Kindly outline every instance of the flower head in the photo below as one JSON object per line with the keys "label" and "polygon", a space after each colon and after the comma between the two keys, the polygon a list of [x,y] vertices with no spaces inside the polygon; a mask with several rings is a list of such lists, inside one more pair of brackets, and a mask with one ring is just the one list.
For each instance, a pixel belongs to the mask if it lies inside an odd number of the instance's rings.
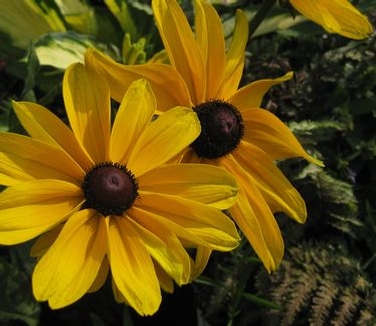
{"label": "flower head", "polygon": [[236,177],[240,186],[239,199],[235,205],[230,208],[230,213],[249,241],[269,272],[277,268],[283,256],[284,246],[280,231],[273,214],[277,212],[284,212],[299,222],[304,222],[307,214],[304,201],[295,189],[276,166],[274,160],[300,156],[314,163],[322,164],[307,154],[288,128],[275,116],[266,110],[259,108],[263,97],[269,88],[291,78],[293,73],[288,73],[280,78],[260,80],[239,88],[244,63],[245,49],[248,37],[248,25],[246,15],[239,10],[236,15],[236,22],[232,40],[227,51],[220,18],[211,4],[201,0],[195,0],[195,34],[192,30],[182,10],[175,0],[153,0],[152,4],[156,22],[172,65],[157,64],[153,63],[131,66],[118,64],[96,51],[90,50],[85,54],[88,64],[102,73],[109,82],[113,98],[119,100],[128,84],[133,80],[142,76],[148,79],[156,93],[159,111],[166,112],[176,105],[191,106],[198,116],[201,124],[201,133],[185,154],[181,161],[206,163],[226,168]]}
{"label": "flower head", "polygon": [[154,121],[156,101],[149,85],[144,79],[133,82],[123,97],[112,127],[110,112],[110,91],[105,79],[79,62],[68,68],[63,80],[63,94],[71,129],[44,107],[29,102],[14,102],[14,110],[30,137],[11,133],[0,133],[0,184],[8,187],[0,195],[0,243],[8,245],[20,243],[41,235],[32,249],[32,254],[39,257],[33,276],[33,290],[37,300],[48,300],[51,308],[59,308],[75,302],[87,292],[101,288],[110,270],[116,299],[129,304],[141,315],[153,314],[159,307],[161,300],[161,288],[172,291],[172,280],[181,285],[190,281],[193,262],[186,248],[227,251],[234,248],[239,240],[235,224],[219,210],[232,206],[236,198],[237,190],[236,180],[223,169],[197,164],[165,164],[195,140],[200,131],[200,125],[195,113],[190,108],[176,107]]}
{"label": "flower head", "polygon": [[309,19],[322,26],[327,31],[331,33],[336,33],[345,37],[353,39],[363,39],[369,36],[373,32],[373,28],[367,17],[363,15],[347,0],[333,0],[329,1],[325,0],[289,0],[290,4],[303,15]]}

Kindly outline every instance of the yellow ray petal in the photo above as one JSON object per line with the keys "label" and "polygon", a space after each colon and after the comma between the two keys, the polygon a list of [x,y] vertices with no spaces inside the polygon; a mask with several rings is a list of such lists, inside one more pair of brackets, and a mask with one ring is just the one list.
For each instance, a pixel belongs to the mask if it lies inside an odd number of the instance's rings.
{"label": "yellow ray petal", "polygon": [[373,28],[366,16],[361,14],[348,0],[336,0],[328,1],[320,0],[316,1],[296,0],[290,0],[290,2],[298,11],[309,19],[320,25],[326,30],[331,33],[337,33],[343,36],[353,39],[362,39],[368,37],[373,32]]}
{"label": "yellow ray petal", "polygon": [[88,170],[93,164],[91,160],[80,146],[71,130],[59,118],[43,107],[35,103],[27,102],[13,102],[13,106],[18,118],[28,133],[34,138],[55,146],[58,146],[67,153],[81,166],[83,170]]}
{"label": "yellow ray petal", "polygon": [[282,259],[284,250],[283,240],[277,223],[270,209],[254,183],[254,182],[235,160],[231,154],[221,160],[222,165],[234,174],[239,182],[239,198],[237,203],[229,209],[232,216],[250,243],[268,271],[273,271],[278,267]]}
{"label": "yellow ray petal", "polygon": [[259,147],[273,159],[278,160],[293,157],[302,157],[311,162],[318,165],[323,166],[322,162],[307,154],[298,141],[287,126],[273,114],[263,109],[250,109],[242,111],[245,126],[244,131],[244,140]]}
{"label": "yellow ray petal", "polygon": [[122,101],[114,123],[111,135],[110,152],[110,157],[113,162],[127,162],[130,151],[147,125],[149,124],[156,109],[156,101],[149,84],[146,80],[141,79],[131,84]]}
{"label": "yellow ray petal", "polygon": [[194,258],[193,265],[193,269],[191,275],[191,279],[193,280],[197,278],[204,270],[208,263],[212,250],[210,249],[205,247],[199,246],[196,251],[195,260]]}
{"label": "yellow ray petal", "polygon": [[[203,245],[216,250],[226,251],[231,250],[237,246],[239,238],[234,224],[227,216],[216,209],[191,200],[181,198],[177,196],[147,193],[140,192],[140,200],[137,206],[143,210],[164,217],[163,223],[170,228],[173,228],[173,232],[179,232],[178,237],[186,237],[176,226],[177,225],[193,235],[202,240],[198,243]],[[169,223],[173,222],[175,226]]]}
{"label": "yellow ray petal", "polygon": [[205,66],[206,74],[206,91],[203,99],[208,99],[217,98],[220,85],[224,77],[224,73],[226,64],[224,35],[220,18],[213,6],[210,4],[201,0],[195,0],[195,29],[197,42]]}
{"label": "yellow ray petal", "polygon": [[138,179],[139,187],[144,191],[174,195],[200,202],[220,209],[226,209],[235,203],[237,196],[237,182],[232,176],[223,169],[218,167],[200,164],[180,164],[172,165],[168,164],[154,169],[145,174]]}
{"label": "yellow ray petal", "polygon": [[[243,168],[245,173],[248,173],[254,181],[262,195],[271,208],[273,212],[284,212],[295,220],[301,223],[305,222],[307,214],[305,203],[297,191],[275,165],[271,158],[256,146],[243,141],[236,151],[234,151],[233,156],[239,164],[239,168]],[[243,188],[248,186],[243,184]]]}
{"label": "yellow ray petal", "polygon": [[172,65],[173,65],[183,78],[188,88],[193,103],[200,103],[204,101],[205,97],[205,70],[203,61],[200,50],[193,34],[191,28],[183,11],[175,0],[155,0],[151,2],[157,26]]}
{"label": "yellow ray petal", "polygon": [[85,209],[76,213],[67,221],[57,239],[47,252],[40,260],[35,267],[32,279],[33,285],[33,291],[36,298],[41,301],[48,300],[51,308],[56,309],[66,306],[76,301],[86,293],[96,278],[106,252],[106,228],[102,217],[99,217],[95,211]]}
{"label": "yellow ray petal", "polygon": [[105,79],[100,75],[85,67],[83,64],[77,63],[70,66],[65,72],[63,82],[63,93],[67,113],[72,130],[79,141],[87,151],[94,162],[98,163],[108,160],[108,148],[110,136],[110,93],[108,85]]}
{"label": "yellow ray petal", "polygon": [[33,238],[48,230],[63,221],[74,211],[78,209],[83,200],[81,189],[74,185],[63,181],[46,179],[35,181],[25,182],[6,189],[0,195],[0,243],[5,244],[13,244],[23,242]]}
{"label": "yellow ray petal", "polygon": [[133,148],[129,158],[128,165],[129,169],[138,177],[150,170],[165,163],[169,160],[174,157],[194,141],[200,132],[200,124],[196,114],[190,109],[177,107],[168,111],[160,116],[147,127]]}
{"label": "yellow ray petal", "polygon": [[245,51],[248,39],[248,21],[246,15],[242,11],[238,10],[236,13],[235,25],[233,34],[229,49],[228,49],[226,57],[226,65],[224,77],[218,91],[217,98],[228,100],[237,90],[240,82],[243,71],[245,56]]}
{"label": "yellow ray petal", "polygon": [[172,279],[162,268],[158,263],[154,261],[154,267],[162,290],[168,293],[173,293],[174,291],[174,284]]}
{"label": "yellow ray petal", "polygon": [[[250,198],[246,196],[242,190],[240,190],[238,203],[236,204],[229,210],[237,224],[248,240],[268,272],[272,272],[278,268],[282,260],[284,251],[284,243],[278,226],[271,211],[269,210],[267,205],[259,194],[255,197]],[[253,195],[257,193],[257,191],[254,187],[252,194]],[[255,201],[259,198],[261,201],[257,202]]]}
{"label": "yellow ray petal", "polygon": [[[85,55],[85,61],[86,65],[102,74],[110,85],[111,95],[116,101],[120,102],[131,83],[141,78],[146,78],[152,85],[153,91],[155,94],[159,110],[164,111],[176,106],[181,105],[189,107],[191,104],[190,95],[184,81],[177,71],[169,65],[161,64],[125,65],[117,63],[110,58],[93,49],[88,49]],[[174,88],[169,86],[174,84]]]}
{"label": "yellow ray petal", "polygon": [[242,112],[243,110],[251,108],[256,108],[260,107],[263,98],[267,91],[273,86],[288,80],[292,78],[293,74],[292,72],[285,73],[285,75],[275,79],[268,79],[258,80],[247,85],[239,89],[229,100],[229,102]]}
{"label": "yellow ray petal", "polygon": [[131,218],[131,221],[139,233],[147,249],[153,258],[163,269],[168,275],[173,278],[178,285],[186,284],[189,280],[190,268],[190,260],[189,256],[179,240],[171,231],[161,224],[153,223],[153,220],[149,221],[147,217],[141,209],[135,207],[128,213]]}
{"label": "yellow ray petal", "polygon": [[30,256],[33,257],[40,257],[45,254],[57,238],[61,231],[65,223],[61,223],[53,228],[53,229],[41,235],[34,243],[30,251]]}
{"label": "yellow ray petal", "polygon": [[103,258],[102,264],[97,274],[96,278],[90,287],[88,291],[89,293],[98,291],[104,284],[107,279],[108,273],[109,275],[110,267],[108,261],[106,257]]}
{"label": "yellow ray petal", "polygon": [[118,289],[128,303],[141,315],[150,315],[156,312],[161,302],[161,296],[159,284],[150,254],[135,228],[133,224],[128,221],[128,217],[119,218],[115,217],[110,220],[108,232],[109,252],[109,260],[114,281]]}
{"label": "yellow ray petal", "polygon": [[0,133],[0,175],[3,174],[10,179],[4,180],[10,183],[3,185],[9,185],[16,184],[21,181],[30,180],[36,178],[43,179],[47,178],[64,180],[72,183],[79,184],[82,178],[84,173],[80,166],[64,152],[58,148],[28,137],[16,134],[6,133]]}

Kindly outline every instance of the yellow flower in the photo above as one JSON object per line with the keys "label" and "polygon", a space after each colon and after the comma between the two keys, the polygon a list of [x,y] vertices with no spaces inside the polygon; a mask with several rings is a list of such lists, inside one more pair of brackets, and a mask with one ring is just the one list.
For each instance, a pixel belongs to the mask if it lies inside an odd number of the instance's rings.
{"label": "yellow flower", "polygon": [[345,37],[353,39],[363,39],[369,36],[373,32],[373,28],[366,16],[361,14],[349,1],[345,0],[289,0],[290,4],[298,10],[303,15],[309,19],[322,26],[327,31],[331,33],[336,33]]}
{"label": "yellow flower", "polygon": [[[306,218],[306,209],[303,199],[275,165],[274,160],[300,156],[312,162],[322,164],[306,153],[291,132],[279,119],[269,112],[259,108],[263,97],[269,88],[292,77],[292,72],[280,78],[260,80],[238,89],[244,64],[245,49],[248,36],[248,24],[246,16],[239,10],[236,15],[236,24],[232,40],[227,52],[220,19],[214,8],[206,1],[195,0],[195,35],[192,31],[182,10],[175,0],[153,0],[152,4],[157,25],[172,65],[152,63],[133,66],[127,66],[116,63],[109,58],[94,50],[89,50],[86,54],[87,64],[102,73],[109,82],[112,94],[116,100],[120,100],[124,91],[133,80],[143,76],[149,80],[156,94],[159,111],[163,112],[176,105],[191,106],[199,117],[202,129],[201,134],[186,153],[183,161],[206,163],[224,167],[236,177],[240,185],[239,200],[230,210],[232,216],[247,238],[266,267],[270,271],[276,269],[282,259],[284,246],[280,231],[272,213],[283,211],[298,222],[304,222]],[[206,258],[202,258],[203,265]]]}
{"label": "yellow flower", "polygon": [[161,288],[171,290],[173,280],[180,285],[190,281],[193,262],[185,248],[203,247],[223,251],[233,250],[239,240],[235,224],[221,210],[228,208],[236,200],[237,184],[233,177],[223,169],[197,164],[164,164],[190,144],[200,133],[200,125],[195,113],[189,108],[176,107],[152,122],[156,106],[155,98],[148,83],[144,80],[135,81],[126,92],[111,129],[110,92],[106,80],[83,64],[77,63],[67,69],[63,82],[63,94],[71,129],[49,111],[40,105],[26,102],[14,102],[14,110],[30,137],[11,133],[0,133],[0,183],[8,187],[0,195],[0,244],[10,245],[23,242],[43,234],[35,244],[32,254],[40,257],[32,276],[33,290],[36,300],[49,301],[51,308],[59,308],[75,302],[87,292],[96,290],[103,284],[110,270],[116,299],[130,305],[141,315],[153,314],[159,307],[161,300]]}

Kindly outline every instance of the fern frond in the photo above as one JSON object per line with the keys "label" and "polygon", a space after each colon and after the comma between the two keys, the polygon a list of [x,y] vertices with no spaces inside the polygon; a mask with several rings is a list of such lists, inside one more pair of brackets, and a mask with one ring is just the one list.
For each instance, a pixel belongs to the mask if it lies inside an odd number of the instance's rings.
{"label": "fern frond", "polygon": [[302,274],[301,278],[298,282],[290,284],[290,292],[286,304],[284,308],[284,314],[283,318],[281,322],[281,326],[287,326],[292,324],[298,314],[309,300],[313,289],[312,278],[306,274]]}
{"label": "fern frond", "polygon": [[310,314],[309,321],[311,325],[320,326],[324,324],[329,315],[329,313],[335,299],[337,293],[337,289],[332,281],[326,281],[325,284],[321,284],[315,294],[312,300],[312,309]]}
{"label": "fern frond", "polygon": [[335,326],[346,326],[350,322],[352,317],[356,310],[357,303],[356,300],[353,295],[352,295],[346,291],[343,295],[338,298],[340,305],[336,311],[334,313],[335,318],[332,321],[332,325]]}

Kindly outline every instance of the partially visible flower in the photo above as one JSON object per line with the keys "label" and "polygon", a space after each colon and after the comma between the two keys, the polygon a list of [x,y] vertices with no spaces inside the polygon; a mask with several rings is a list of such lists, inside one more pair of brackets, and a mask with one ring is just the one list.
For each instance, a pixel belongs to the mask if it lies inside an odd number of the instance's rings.
{"label": "partially visible flower", "polygon": [[336,33],[345,37],[353,39],[363,39],[369,36],[373,32],[373,28],[366,16],[362,14],[347,0],[289,0],[290,4],[303,15],[309,19],[322,26],[327,31],[331,33]]}
{"label": "partially visible flower", "polygon": [[144,76],[149,80],[156,94],[159,112],[166,112],[175,105],[190,106],[198,114],[202,130],[200,135],[185,154],[183,161],[206,163],[226,168],[236,177],[240,185],[239,200],[230,210],[232,216],[243,232],[268,270],[273,270],[277,268],[283,256],[284,248],[283,239],[273,213],[282,211],[301,223],[305,221],[307,213],[304,201],[296,190],[275,165],[274,160],[300,156],[314,163],[322,163],[307,154],[288,128],[276,116],[265,110],[259,108],[264,94],[273,86],[291,78],[293,73],[288,73],[280,78],[260,80],[238,89],[244,65],[245,49],[248,37],[248,24],[245,13],[237,11],[235,28],[232,40],[227,51],[220,18],[212,5],[202,0],[195,0],[195,32],[193,33],[184,13],[175,0],[153,0],[152,4],[157,25],[172,65],[153,63],[131,66],[122,65],[94,50],[87,50],[86,59],[89,66],[100,71],[109,82],[112,95],[116,100],[120,100],[129,84],[134,80]]}
{"label": "partially visible flower", "polygon": [[11,133],[0,133],[0,184],[8,186],[0,195],[0,244],[10,245],[20,243],[41,235],[31,252],[40,258],[35,268],[32,279],[34,296],[41,301],[48,300],[51,308],[60,308],[75,302],[87,292],[100,288],[111,271],[116,300],[130,304],[141,316],[156,313],[161,301],[161,288],[171,290],[173,279],[179,286],[190,281],[193,262],[186,248],[204,247],[213,250],[229,251],[236,247],[239,239],[235,225],[221,210],[230,207],[236,199],[237,183],[224,169],[196,164],[165,164],[190,144],[200,134],[200,125],[195,113],[189,108],[177,107],[152,122],[156,106],[155,98],[148,83],[144,80],[135,81],[126,92],[111,129],[110,91],[106,80],[83,64],[77,63],[67,69],[63,82],[63,94],[71,130],[58,118],[42,106],[27,102],[14,102],[14,110],[30,137]]}

